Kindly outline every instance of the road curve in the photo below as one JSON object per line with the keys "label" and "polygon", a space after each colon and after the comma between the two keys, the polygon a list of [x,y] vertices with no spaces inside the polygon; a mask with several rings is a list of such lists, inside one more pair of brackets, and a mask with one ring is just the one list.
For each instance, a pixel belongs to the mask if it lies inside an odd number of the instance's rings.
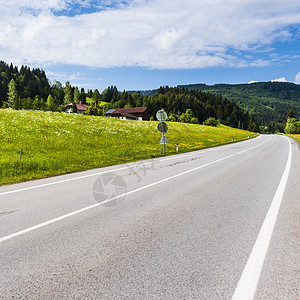
{"label": "road curve", "polygon": [[[243,292],[250,299],[300,299],[300,293],[300,186],[300,148],[296,142],[283,136],[262,136],[257,138],[224,146],[167,157],[72,174],[7,186],[0,187],[0,260],[1,264],[0,281],[0,299],[242,299]],[[273,213],[274,225],[269,232],[269,240],[266,244],[258,274],[248,277],[247,270],[257,242],[275,202],[279,205],[277,212]],[[249,283],[240,288],[243,276]],[[288,174],[284,183],[284,173]]]}

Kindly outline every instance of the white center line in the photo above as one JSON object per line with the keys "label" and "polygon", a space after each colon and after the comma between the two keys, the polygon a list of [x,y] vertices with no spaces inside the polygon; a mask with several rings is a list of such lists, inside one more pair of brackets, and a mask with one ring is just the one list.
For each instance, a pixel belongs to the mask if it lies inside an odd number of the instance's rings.
{"label": "white center line", "polygon": [[214,161],[183,172],[166,178],[162,180],[153,183],[137,189],[128,192],[124,194],[119,195],[113,198],[107,199],[107,200],[100,203],[97,203],[75,211],[47,221],[17,232],[0,238],[0,243],[13,238],[19,236],[37,229],[54,223],[59,221],[70,217],[99,206],[105,203],[110,202],[123,197],[140,191],[151,187],[162,183],[195,171],[208,166],[212,165],[230,158],[234,156],[235,155],[230,155]]}

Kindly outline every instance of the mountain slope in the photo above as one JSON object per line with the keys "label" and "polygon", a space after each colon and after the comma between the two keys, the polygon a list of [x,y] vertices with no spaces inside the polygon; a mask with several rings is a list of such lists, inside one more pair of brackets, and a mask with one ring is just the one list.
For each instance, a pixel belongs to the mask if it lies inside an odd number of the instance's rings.
{"label": "mountain slope", "polygon": [[291,108],[294,112],[296,117],[300,117],[300,86],[292,83],[270,82],[258,82],[260,83],[246,84],[238,84],[234,85],[228,84],[218,84],[214,85],[196,84],[184,85],[186,88],[199,90],[223,96],[233,101],[252,115],[259,124],[266,125],[273,122],[276,123],[284,123],[287,113]]}

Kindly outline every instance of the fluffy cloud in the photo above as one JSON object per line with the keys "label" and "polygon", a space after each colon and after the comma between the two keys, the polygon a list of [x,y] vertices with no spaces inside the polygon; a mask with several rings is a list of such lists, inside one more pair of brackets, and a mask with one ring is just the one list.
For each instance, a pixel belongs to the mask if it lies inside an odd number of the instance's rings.
{"label": "fluffy cloud", "polygon": [[[11,0],[0,4],[1,15],[0,24],[0,58],[9,62],[45,65],[58,63],[82,65],[96,67],[137,66],[162,69],[167,68],[199,68],[213,66],[233,66],[240,67],[249,65],[256,66],[268,65],[272,61],[267,54],[272,51],[269,46],[276,40],[287,39],[292,35],[288,26],[300,23],[300,2],[295,0],[275,1],[259,0],[206,0],[202,1],[186,0],[169,0],[101,1],[101,6],[97,5],[98,1],[86,0]],[[93,7],[93,13],[83,14],[82,8]]]}
{"label": "fluffy cloud", "polygon": [[300,72],[296,74],[294,83],[296,84],[300,84]]}
{"label": "fluffy cloud", "polygon": [[286,78],[284,77],[280,77],[282,78],[278,78],[276,79],[270,81],[272,82],[287,82]]}

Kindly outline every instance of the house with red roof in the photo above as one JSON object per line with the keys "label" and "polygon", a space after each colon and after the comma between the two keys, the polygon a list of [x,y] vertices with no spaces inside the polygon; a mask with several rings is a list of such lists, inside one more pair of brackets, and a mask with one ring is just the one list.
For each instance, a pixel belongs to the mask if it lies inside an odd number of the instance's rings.
{"label": "house with red roof", "polygon": [[[86,104],[82,104],[82,102],[78,103],[76,103],[77,111],[80,115],[81,114],[85,111],[86,111],[88,105]],[[64,110],[65,113],[72,113],[73,111],[73,107],[72,109],[73,103],[71,103],[67,105]]]}
{"label": "house with red roof", "polygon": [[127,108],[111,109],[106,112],[106,115],[115,118],[119,118],[125,120],[133,120],[150,121],[151,116],[152,114],[150,110],[146,107],[137,107],[133,108]]}

